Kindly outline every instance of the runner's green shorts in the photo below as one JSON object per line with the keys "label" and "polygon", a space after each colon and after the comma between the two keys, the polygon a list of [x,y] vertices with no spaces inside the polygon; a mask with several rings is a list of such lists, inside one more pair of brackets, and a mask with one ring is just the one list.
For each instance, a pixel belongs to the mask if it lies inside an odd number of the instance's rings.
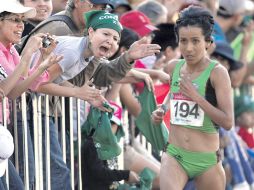
{"label": "runner's green shorts", "polygon": [[171,144],[168,144],[166,152],[171,156],[175,158],[185,171],[190,179],[192,179],[200,175],[218,163],[219,159],[219,151],[215,152],[194,152],[183,149],[179,147],[177,147]]}

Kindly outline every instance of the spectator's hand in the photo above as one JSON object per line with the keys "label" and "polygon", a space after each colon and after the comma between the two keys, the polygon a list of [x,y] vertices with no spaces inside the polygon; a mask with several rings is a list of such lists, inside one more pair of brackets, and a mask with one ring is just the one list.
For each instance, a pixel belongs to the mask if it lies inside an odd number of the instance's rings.
{"label": "spectator's hand", "polygon": [[[55,36],[51,35],[48,33],[42,37],[45,38],[50,42],[50,46],[49,44],[48,47],[43,47],[43,43],[42,45],[41,50],[40,48],[43,57],[46,57],[50,55],[56,47],[56,46],[58,43],[58,42],[55,38]],[[43,40],[41,41],[43,42]]]}
{"label": "spectator's hand", "polygon": [[28,54],[32,54],[36,52],[36,51],[42,47],[42,40],[45,35],[46,34],[40,33],[37,34],[32,36],[28,39],[28,41],[25,46],[23,52],[22,50],[22,55]]}
{"label": "spectator's hand", "polygon": [[161,109],[161,105],[158,105],[158,108],[152,112],[151,119],[153,122],[153,123],[158,124],[160,124],[163,120],[165,114],[162,108]]}
{"label": "spectator's hand", "polygon": [[161,70],[156,71],[158,72],[158,79],[163,83],[169,83],[170,81],[170,75],[165,72]]}
{"label": "spectator's hand", "polygon": [[38,69],[39,70],[44,71],[52,65],[56,63],[57,63],[63,59],[63,56],[59,55],[54,55],[53,53],[48,56],[47,57],[43,62],[39,64]]}
{"label": "spectator's hand", "polygon": [[136,70],[132,70],[134,71],[132,72],[134,77],[138,80],[144,81],[147,86],[148,90],[150,91],[154,91],[154,86],[153,81],[149,74]]}
{"label": "spectator's hand", "polygon": [[92,81],[90,80],[81,87],[75,87],[74,90],[76,91],[75,95],[76,93],[76,98],[79,98],[86,101],[96,101],[94,100],[98,99],[98,101],[101,94],[100,90],[96,89],[92,83]]}
{"label": "spectator's hand", "polygon": [[132,171],[130,171],[129,176],[129,178],[127,182],[128,183],[132,184],[133,183],[138,183],[140,181],[140,177],[139,176],[136,172]]}
{"label": "spectator's hand", "polygon": [[143,79],[149,91],[154,91],[154,84],[152,79],[149,74],[143,73],[144,75],[143,74]]}
{"label": "spectator's hand", "polygon": [[106,107],[104,107],[104,103],[105,103],[108,101],[101,95],[95,99],[91,101],[87,101],[94,107],[95,107],[104,112],[112,112],[112,110]]}
{"label": "spectator's hand", "polygon": [[159,53],[161,48],[158,44],[152,44],[148,43],[148,39],[145,37],[143,37],[143,38],[133,43],[129,49],[126,54],[127,60],[129,62],[131,62],[135,60],[140,59],[144,57],[154,55],[155,53]]}

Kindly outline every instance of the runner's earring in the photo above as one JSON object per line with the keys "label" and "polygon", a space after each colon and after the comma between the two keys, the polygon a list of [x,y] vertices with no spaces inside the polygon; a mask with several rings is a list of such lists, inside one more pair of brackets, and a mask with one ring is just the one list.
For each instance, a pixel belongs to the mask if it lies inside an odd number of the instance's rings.
{"label": "runner's earring", "polygon": [[[211,46],[214,42],[213,39],[211,39],[209,45],[207,46]],[[206,50],[208,50],[208,47],[206,47]]]}

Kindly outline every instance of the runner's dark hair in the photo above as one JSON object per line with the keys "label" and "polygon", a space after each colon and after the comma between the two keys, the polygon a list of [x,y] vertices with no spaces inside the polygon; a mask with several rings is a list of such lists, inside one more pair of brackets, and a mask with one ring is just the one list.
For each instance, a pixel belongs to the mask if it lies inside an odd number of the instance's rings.
{"label": "runner's dark hair", "polygon": [[178,42],[179,40],[179,30],[181,27],[192,26],[198,27],[202,29],[203,35],[205,36],[205,40],[209,42],[212,40],[211,36],[213,32],[214,23],[214,19],[211,13],[206,9],[198,6],[193,6],[193,5],[184,9],[179,13],[179,17],[176,22],[175,27],[175,34]]}

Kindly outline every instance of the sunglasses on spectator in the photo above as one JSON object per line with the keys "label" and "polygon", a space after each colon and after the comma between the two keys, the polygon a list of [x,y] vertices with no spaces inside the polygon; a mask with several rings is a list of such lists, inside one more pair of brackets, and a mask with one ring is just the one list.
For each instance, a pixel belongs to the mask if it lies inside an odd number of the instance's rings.
{"label": "sunglasses on spectator", "polygon": [[22,23],[23,25],[25,22],[26,21],[21,18],[16,18],[18,17],[13,18],[9,17],[11,18],[3,18],[0,20],[7,20],[13,22],[11,23],[20,24]]}

